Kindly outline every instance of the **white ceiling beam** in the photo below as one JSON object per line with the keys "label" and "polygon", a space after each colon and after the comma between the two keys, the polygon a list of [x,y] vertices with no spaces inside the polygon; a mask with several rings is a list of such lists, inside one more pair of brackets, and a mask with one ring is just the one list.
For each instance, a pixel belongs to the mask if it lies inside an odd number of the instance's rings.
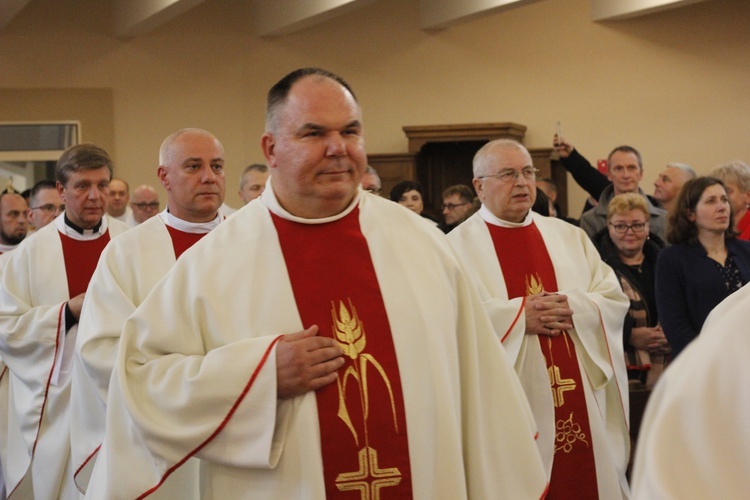
{"label": "white ceiling beam", "polygon": [[452,0],[420,0],[420,28],[425,29],[440,29],[468,21],[475,18],[511,8],[515,8],[530,4],[539,0],[464,0],[460,1]]}
{"label": "white ceiling beam", "polygon": [[32,0],[2,0],[0,3],[0,28],[4,27]]}
{"label": "white ceiling beam", "polygon": [[115,35],[119,38],[133,38],[147,33],[198,5],[206,0],[114,0],[114,27]]}
{"label": "white ceiling beam", "polygon": [[316,25],[358,9],[373,2],[375,0],[254,0],[251,6],[251,16],[254,34],[263,37],[270,37],[284,35]]}
{"label": "white ceiling beam", "polygon": [[685,6],[705,1],[707,0],[619,0],[615,1],[611,0],[592,0],[592,19],[595,21],[602,21],[621,20],[654,13],[661,11]]}

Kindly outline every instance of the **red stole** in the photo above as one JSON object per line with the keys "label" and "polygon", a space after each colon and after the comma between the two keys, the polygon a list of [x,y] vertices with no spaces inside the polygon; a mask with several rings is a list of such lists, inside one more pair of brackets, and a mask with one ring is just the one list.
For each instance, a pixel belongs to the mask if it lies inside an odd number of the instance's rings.
{"label": "red stole", "polygon": [[[574,344],[566,332],[558,337],[538,336],[541,348],[546,360],[555,409],[556,432],[555,449],[548,499],[561,498],[598,498],[597,480],[592,440],[581,373],[578,363]],[[555,272],[545,244],[535,224],[518,228],[504,228],[487,223],[507,288],[509,298],[523,297],[544,292],[558,292]]]}
{"label": "red stole", "polygon": [[98,238],[89,240],[76,240],[62,233],[58,232],[61,239],[68,287],[69,297],[72,298],[80,294],[85,292],[98,262],[101,253],[111,239],[108,230]]}
{"label": "red stole", "polygon": [[271,214],[278,235],[300,317],[305,328],[318,324],[320,336],[333,337],[344,350],[346,363],[339,369],[337,382],[316,392],[321,438],[321,449],[327,498],[369,499],[384,498],[412,498],[406,419],[398,363],[388,320],[368,246],[359,226],[359,211],[356,207],[351,213],[339,220],[323,224],[303,224],[290,221]]}
{"label": "red stole", "polygon": [[172,241],[176,260],[182,255],[181,254],[202,238],[209,233],[191,233],[179,230],[167,225],[166,226]]}

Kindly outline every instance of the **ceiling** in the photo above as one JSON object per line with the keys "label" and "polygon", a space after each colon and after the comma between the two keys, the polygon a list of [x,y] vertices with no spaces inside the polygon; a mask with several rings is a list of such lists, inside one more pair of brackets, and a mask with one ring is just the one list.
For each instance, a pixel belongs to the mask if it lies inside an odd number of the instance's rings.
{"label": "ceiling", "polygon": [[[371,4],[380,0],[245,0],[250,6],[249,27],[256,36],[265,37],[279,36],[301,30]],[[212,0],[110,0],[113,7],[113,36],[126,39],[137,37],[158,29],[163,24],[177,17],[200,4]],[[426,0],[418,0],[420,10],[420,28],[427,30],[446,28],[475,18],[506,9],[519,8],[532,3],[550,0]],[[668,9],[681,7],[709,0],[590,0],[592,21],[612,21],[650,14]],[[15,16],[34,0],[1,0],[0,5],[0,30],[13,20]]]}

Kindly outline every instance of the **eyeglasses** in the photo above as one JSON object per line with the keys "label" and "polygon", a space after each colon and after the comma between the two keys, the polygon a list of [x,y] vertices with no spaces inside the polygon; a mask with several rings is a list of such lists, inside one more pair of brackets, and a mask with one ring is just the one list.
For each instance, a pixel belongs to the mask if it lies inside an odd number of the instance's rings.
{"label": "eyeglasses", "polygon": [[633,224],[629,225],[622,223],[612,224],[611,222],[609,225],[614,228],[615,232],[621,234],[626,233],[629,229],[633,231],[633,233],[639,233],[643,231],[646,227],[646,223],[640,222],[634,222]]}
{"label": "eyeglasses", "polygon": [[145,202],[141,202],[139,203],[131,203],[131,205],[141,210],[150,209],[154,210],[159,208],[159,202],[151,202],[147,203]]}
{"label": "eyeglasses", "polygon": [[363,189],[370,193],[378,195],[381,191],[381,188],[374,187],[370,187],[370,188]]}
{"label": "eyeglasses", "polygon": [[455,204],[451,203],[447,203],[442,205],[442,209],[444,210],[446,209],[450,211],[454,210],[459,207],[466,205],[471,203],[469,202],[465,202],[463,203]]}
{"label": "eyeglasses", "polygon": [[514,182],[521,174],[527,180],[535,180],[536,174],[539,170],[533,167],[525,167],[519,171],[514,169],[505,169],[495,174],[476,177],[479,179],[492,178],[496,178],[503,182]]}
{"label": "eyeglasses", "polygon": [[29,207],[33,210],[41,210],[50,213],[57,211],[61,213],[66,209],[64,204],[59,205],[51,204],[47,204],[34,207]]}

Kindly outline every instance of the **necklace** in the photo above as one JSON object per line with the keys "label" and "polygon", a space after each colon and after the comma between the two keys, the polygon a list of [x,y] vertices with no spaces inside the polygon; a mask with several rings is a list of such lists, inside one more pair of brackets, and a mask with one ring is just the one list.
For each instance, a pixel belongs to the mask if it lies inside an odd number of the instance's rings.
{"label": "necklace", "polygon": [[[634,258],[632,259],[628,259],[629,262],[627,262],[623,261],[623,263],[632,269],[638,272],[638,274],[642,274],[642,267],[645,259],[643,254],[641,254],[638,259]],[[633,261],[635,261],[638,260],[637,264]]]}

